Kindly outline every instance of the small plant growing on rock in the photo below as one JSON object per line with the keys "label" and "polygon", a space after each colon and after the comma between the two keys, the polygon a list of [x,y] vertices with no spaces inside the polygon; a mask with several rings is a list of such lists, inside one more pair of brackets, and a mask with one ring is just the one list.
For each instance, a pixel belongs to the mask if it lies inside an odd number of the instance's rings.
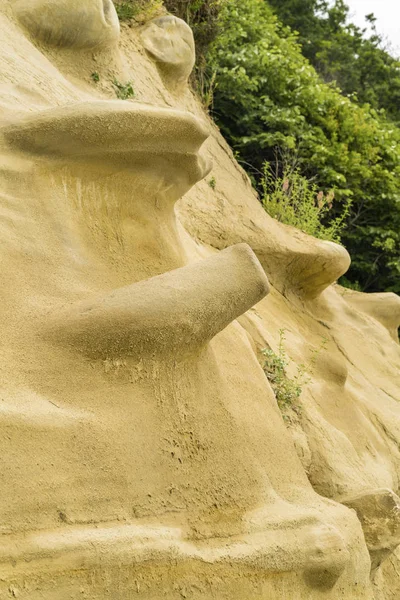
{"label": "small plant growing on rock", "polygon": [[216,180],[214,176],[212,177],[208,180],[208,185],[214,190],[216,186]]}
{"label": "small plant growing on rock", "polygon": [[127,100],[134,97],[136,95],[135,94],[132,83],[129,80],[128,82],[124,84],[114,79],[112,83],[115,89],[115,92],[118,98],[122,100]]}
{"label": "small plant growing on rock", "polygon": [[291,413],[298,416],[301,414],[301,408],[298,401],[302,393],[304,385],[310,382],[310,376],[318,356],[322,349],[326,347],[327,341],[324,337],[322,341],[320,347],[312,350],[310,359],[308,365],[303,364],[297,365],[297,371],[293,378],[289,377],[286,372],[287,367],[290,365],[291,361],[286,352],[284,347],[285,339],[285,329],[279,329],[279,343],[277,353],[269,348],[264,348],[261,352],[265,358],[263,369],[268,379],[275,394],[276,400],[285,421],[292,422]]}
{"label": "small plant growing on rock", "polygon": [[95,72],[91,73],[91,78],[94,83],[98,83],[100,81],[100,77],[98,72]]}

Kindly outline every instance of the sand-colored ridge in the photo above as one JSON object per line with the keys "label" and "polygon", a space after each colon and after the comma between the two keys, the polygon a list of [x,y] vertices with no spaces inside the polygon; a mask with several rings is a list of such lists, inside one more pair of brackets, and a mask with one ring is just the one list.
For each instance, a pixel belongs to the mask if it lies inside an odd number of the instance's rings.
{"label": "sand-colored ridge", "polygon": [[109,159],[113,154],[135,152],[163,153],[167,152],[185,155],[196,153],[209,135],[206,125],[189,112],[118,100],[77,103],[24,116],[14,124],[8,124],[1,132],[11,148],[15,150],[52,157],[61,156],[83,160],[92,155],[99,157],[103,155]]}
{"label": "sand-colored ridge", "polygon": [[[195,352],[236,318],[264,297],[269,291],[268,281],[254,254],[248,246],[243,244],[234,246],[205,260],[110,293],[106,296],[95,298],[65,310],[53,318],[49,316],[45,322],[46,337],[80,351],[93,358],[106,358],[111,355],[134,357],[138,360],[144,357],[163,355],[178,352]],[[226,276],[221,280],[222,271]]]}

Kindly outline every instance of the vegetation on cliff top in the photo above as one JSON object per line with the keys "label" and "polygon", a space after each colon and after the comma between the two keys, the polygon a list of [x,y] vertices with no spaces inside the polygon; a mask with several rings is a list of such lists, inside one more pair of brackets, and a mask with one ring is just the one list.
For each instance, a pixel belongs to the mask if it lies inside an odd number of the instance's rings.
{"label": "vegetation on cliff top", "polygon": [[[320,0],[165,0],[167,8],[189,21],[200,41],[197,77],[203,95],[212,101],[212,114],[258,188],[262,193],[265,164],[276,164],[281,178],[286,164],[278,157],[289,156],[297,171],[326,196],[333,192],[336,197],[332,209],[322,215],[322,225],[329,228],[332,222],[346,216],[345,226],[341,236],[352,257],[352,266],[345,283],[366,291],[385,290],[400,292],[400,130],[397,124],[400,118],[400,64],[384,49],[382,40],[375,31],[369,39],[363,30],[347,23],[347,8],[343,0],[336,0],[333,4]],[[374,17],[368,15],[369,24],[374,25]],[[318,206],[318,192],[315,201]]]}

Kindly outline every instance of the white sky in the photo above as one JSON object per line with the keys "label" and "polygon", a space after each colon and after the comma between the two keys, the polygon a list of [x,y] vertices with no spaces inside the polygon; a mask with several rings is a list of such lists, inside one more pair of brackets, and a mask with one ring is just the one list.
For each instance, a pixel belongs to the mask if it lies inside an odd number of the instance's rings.
{"label": "white sky", "polygon": [[366,14],[373,13],[377,19],[376,25],[378,33],[384,36],[391,43],[395,54],[400,54],[400,0],[345,0],[350,8],[350,20],[357,25],[365,27],[365,20],[364,18]]}

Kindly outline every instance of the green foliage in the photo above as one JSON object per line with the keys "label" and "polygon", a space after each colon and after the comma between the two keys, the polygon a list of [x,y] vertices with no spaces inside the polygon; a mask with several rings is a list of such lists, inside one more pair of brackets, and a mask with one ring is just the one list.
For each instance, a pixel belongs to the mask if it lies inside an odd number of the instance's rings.
{"label": "green foliage", "polygon": [[214,190],[216,186],[216,180],[214,176],[212,177],[208,180],[208,185]]}
{"label": "green foliage", "polygon": [[127,83],[123,84],[115,79],[112,82],[115,89],[115,92],[118,98],[122,100],[127,100],[134,97],[136,95],[135,94],[132,83],[129,80]]}
{"label": "green foliage", "polygon": [[116,11],[120,21],[124,21],[132,19],[138,14],[138,10],[137,6],[133,3],[129,2],[123,2],[115,5]]}
{"label": "green foliage", "polygon": [[197,69],[196,74],[196,78],[197,90],[202,101],[203,107],[208,112],[213,106],[213,99],[214,91],[216,84],[216,71],[212,72],[209,77],[205,68],[203,69]]}
{"label": "green foliage", "polygon": [[292,379],[285,373],[291,362],[284,348],[285,340],[285,329],[279,329],[279,339],[278,352],[276,353],[269,348],[263,348],[262,353],[265,358],[263,369],[268,379],[275,394],[277,402],[285,420],[292,421],[289,413],[296,415],[301,415],[301,409],[299,401],[304,385],[310,382],[309,374],[312,374],[313,368],[319,354],[326,346],[327,340],[323,339],[319,348],[311,350],[311,357],[308,365],[302,364],[296,366],[296,373]]}
{"label": "green foliage", "polygon": [[264,176],[261,181],[262,193],[261,201],[266,211],[273,217],[281,222],[295,227],[310,235],[323,239],[340,243],[340,236],[346,224],[346,220],[350,213],[351,197],[347,198],[340,214],[331,220],[329,215],[332,211],[335,195],[333,189],[325,193],[301,174],[298,168],[285,167],[281,176],[266,162],[263,171]]}
{"label": "green foliage", "polygon": [[91,78],[93,82],[98,83],[100,81],[100,77],[98,72],[95,72],[91,73]]}
{"label": "green foliage", "polygon": [[[326,82],[336,81],[345,95],[355,94],[361,104],[368,103],[376,109],[385,109],[389,117],[400,123],[400,62],[387,51],[383,38],[376,31],[376,20],[373,14],[366,15],[366,28],[360,28],[348,21],[349,9],[344,0],[336,0],[332,3],[325,0],[269,0],[269,3],[284,24],[299,32],[299,40],[304,56],[309,59]],[[370,34],[365,35],[368,27]]]}
{"label": "green foliage", "polygon": [[353,289],[353,290],[361,292],[362,291],[360,286],[358,282],[352,283],[354,282],[349,281],[346,276],[343,276],[341,279],[341,283],[345,289],[346,288]]}
{"label": "green foliage", "polygon": [[284,413],[289,409],[293,410],[295,413],[300,414],[301,410],[298,401],[301,395],[303,385],[307,380],[302,381],[305,376],[305,371],[300,367],[294,379],[290,379],[286,374],[286,369],[289,363],[286,358],[286,354],[282,354],[282,350],[277,354],[270,349],[262,349],[265,360],[263,369],[273,389],[280,410]]}
{"label": "green foliage", "polygon": [[115,8],[120,21],[130,21],[134,19],[141,21],[146,20],[153,17],[156,13],[160,11],[162,7],[162,0],[124,0],[126,1],[115,2]]}
{"label": "green foliage", "polygon": [[359,283],[361,289],[371,291],[385,289],[400,292],[400,131],[379,112],[367,105],[359,107],[354,98],[344,97],[334,83],[323,83],[319,75],[302,54],[297,34],[282,25],[264,0],[230,0],[222,5],[219,18],[220,32],[211,47],[208,56],[208,77],[216,72],[216,84],[213,94],[214,115],[223,133],[245,165],[249,165],[260,190],[264,162],[273,163],[277,147],[286,153],[296,151],[300,174],[314,181],[320,190],[335,190],[335,202],[329,216],[336,219],[349,209],[348,227],[341,237],[352,256],[353,264],[347,276],[350,281]]}

